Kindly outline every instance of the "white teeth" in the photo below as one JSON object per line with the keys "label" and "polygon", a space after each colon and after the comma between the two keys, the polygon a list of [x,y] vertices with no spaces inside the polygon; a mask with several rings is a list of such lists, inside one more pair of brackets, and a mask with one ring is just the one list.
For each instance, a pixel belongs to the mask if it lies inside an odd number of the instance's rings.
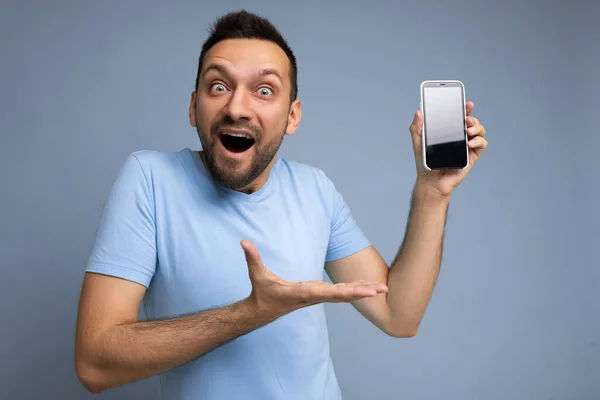
{"label": "white teeth", "polygon": [[231,136],[237,137],[248,138],[246,139],[250,139],[252,138],[247,135],[242,133],[228,132],[224,132],[224,134]]}

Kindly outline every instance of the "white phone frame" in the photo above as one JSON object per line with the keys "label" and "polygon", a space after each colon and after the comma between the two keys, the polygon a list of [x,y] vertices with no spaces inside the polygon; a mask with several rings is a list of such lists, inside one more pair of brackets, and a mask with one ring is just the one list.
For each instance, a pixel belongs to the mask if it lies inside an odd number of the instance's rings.
{"label": "white phone frame", "polygon": [[466,169],[469,165],[469,154],[467,129],[466,118],[466,94],[464,85],[461,81],[457,80],[426,80],[421,83],[420,88],[420,110],[423,116],[423,124],[422,129],[421,140],[422,154],[423,166],[426,170],[431,171],[432,169],[428,167],[426,159],[425,133],[425,119],[423,102],[423,98],[424,86],[431,83],[435,84],[440,83],[458,83],[461,87],[463,102],[462,109],[463,107],[463,120],[465,123],[464,129],[465,135],[465,143],[467,158],[465,166],[455,170],[461,170]]}

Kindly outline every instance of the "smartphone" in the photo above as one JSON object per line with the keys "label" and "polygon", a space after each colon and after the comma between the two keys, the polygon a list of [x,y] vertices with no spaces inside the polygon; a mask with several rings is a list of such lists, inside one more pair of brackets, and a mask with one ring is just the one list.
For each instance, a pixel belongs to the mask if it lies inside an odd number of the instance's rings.
{"label": "smartphone", "polygon": [[468,152],[468,138],[466,128],[466,110],[465,91],[463,83],[457,80],[429,80],[421,83],[420,89],[421,97],[421,111],[424,117],[424,122],[422,134],[422,142],[423,162],[425,170],[456,169],[464,169],[469,165]]}

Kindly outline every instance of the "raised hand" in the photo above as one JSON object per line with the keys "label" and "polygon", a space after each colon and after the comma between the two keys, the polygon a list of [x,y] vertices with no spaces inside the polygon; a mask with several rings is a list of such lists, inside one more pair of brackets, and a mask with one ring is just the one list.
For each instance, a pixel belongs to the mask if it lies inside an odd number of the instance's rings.
{"label": "raised hand", "polygon": [[244,251],[249,271],[249,275],[252,285],[252,290],[247,300],[256,307],[259,312],[278,317],[298,309],[320,303],[331,302],[350,302],[364,298],[377,296],[379,294],[386,293],[388,289],[385,284],[371,281],[359,281],[348,283],[330,284],[320,280],[300,282],[292,282],[285,280],[268,270],[264,265],[256,248],[251,242],[245,240],[240,243]]}
{"label": "raised hand", "polygon": [[463,170],[440,170],[428,171],[423,168],[421,145],[422,146],[421,140],[424,119],[421,111],[416,111],[412,122],[409,128],[412,138],[414,152],[417,170],[417,186],[424,187],[427,191],[444,196],[449,196],[452,192],[466,177],[475,163],[483,153],[486,148],[488,143],[485,137],[486,131],[477,118],[472,115],[474,108],[473,102],[466,102],[466,115],[469,155],[469,166]]}

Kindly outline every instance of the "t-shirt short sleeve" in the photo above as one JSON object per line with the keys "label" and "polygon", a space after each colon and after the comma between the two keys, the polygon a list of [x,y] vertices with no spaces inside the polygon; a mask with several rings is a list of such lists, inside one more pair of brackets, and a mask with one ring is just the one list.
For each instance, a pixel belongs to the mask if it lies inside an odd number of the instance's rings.
{"label": "t-shirt short sleeve", "polygon": [[326,262],[334,261],[351,255],[370,246],[370,242],[353,217],[350,209],[343,197],[337,190],[332,182],[327,178],[325,187],[328,192],[327,197],[331,202],[330,206],[331,216],[331,226],[329,242],[326,257]]}
{"label": "t-shirt short sleeve", "polygon": [[157,257],[156,246],[156,228],[153,195],[152,188],[134,152],[129,155],[122,166],[105,203],[95,241],[87,266],[86,271],[113,276],[132,281],[148,287],[155,273]]}

